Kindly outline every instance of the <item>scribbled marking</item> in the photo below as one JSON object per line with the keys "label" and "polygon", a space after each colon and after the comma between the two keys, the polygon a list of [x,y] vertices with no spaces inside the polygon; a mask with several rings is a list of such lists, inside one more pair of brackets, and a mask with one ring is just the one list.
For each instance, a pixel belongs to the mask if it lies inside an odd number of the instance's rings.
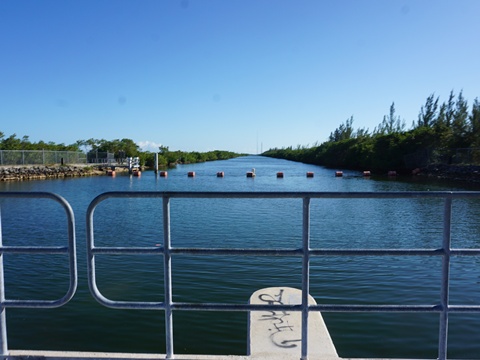
{"label": "scribbled marking", "polygon": [[[289,325],[288,318],[291,314],[285,311],[269,311],[269,314],[262,315],[261,321],[270,321],[273,327],[269,328],[270,333],[270,338],[274,345],[283,348],[293,348],[299,346],[296,344],[302,340],[293,338],[295,334],[293,325]],[[270,305],[277,304],[283,305],[282,299],[284,290],[281,288],[279,293],[275,295],[265,294],[260,294],[259,298],[262,302],[266,302]]]}

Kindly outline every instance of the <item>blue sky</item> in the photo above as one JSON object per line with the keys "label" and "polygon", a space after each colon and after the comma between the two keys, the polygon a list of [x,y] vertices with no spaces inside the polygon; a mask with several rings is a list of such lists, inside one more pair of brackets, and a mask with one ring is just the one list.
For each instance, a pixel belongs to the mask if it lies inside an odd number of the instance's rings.
{"label": "blue sky", "polygon": [[410,127],[428,96],[434,92],[444,102],[452,89],[457,95],[461,90],[470,105],[480,94],[480,0],[162,0],[0,0],[0,130],[6,135],[29,136],[31,140],[70,144],[78,140],[94,138],[108,140],[130,138],[146,149],[155,151],[161,143],[172,150],[193,151],[228,150],[238,152],[255,153],[275,147],[308,146],[326,141],[333,130],[353,114],[355,128],[368,128],[371,132],[389,111],[390,105],[395,102],[396,113]]}

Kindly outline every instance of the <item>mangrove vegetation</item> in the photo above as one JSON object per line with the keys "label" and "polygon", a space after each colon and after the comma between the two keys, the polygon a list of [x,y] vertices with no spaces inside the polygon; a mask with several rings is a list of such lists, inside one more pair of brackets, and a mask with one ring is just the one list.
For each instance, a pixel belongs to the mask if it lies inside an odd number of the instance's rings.
{"label": "mangrove vegetation", "polygon": [[[110,140],[98,139],[79,140],[72,144],[68,145],[41,141],[32,143],[27,135],[19,139],[15,133],[7,137],[0,130],[0,150],[37,150],[60,151],[72,151],[85,152],[87,159],[98,157],[98,154],[113,154],[113,158],[118,162],[122,162],[128,157],[139,157],[142,166],[153,167],[154,163],[155,152],[144,151],[132,140],[127,138]],[[217,160],[224,160],[244,155],[228,151],[221,150],[217,150],[206,152],[188,152],[177,150],[170,150],[168,146],[160,146],[158,150],[159,157],[158,161],[160,167],[172,167],[178,164],[186,164]]]}
{"label": "mangrove vegetation", "polygon": [[266,156],[325,166],[333,168],[338,168],[379,171],[386,171],[393,170],[401,172],[408,172],[431,164],[480,165],[480,103],[477,97],[470,108],[461,91],[458,95],[451,91],[448,100],[441,103],[439,98],[432,94],[427,98],[424,105],[420,108],[417,120],[413,121],[410,129],[406,129],[406,123],[396,114],[395,103],[391,104],[389,112],[372,132],[364,128],[355,129],[353,125],[354,120],[353,116],[348,119],[331,132],[326,142],[309,147],[303,146],[270,149],[262,154]]}

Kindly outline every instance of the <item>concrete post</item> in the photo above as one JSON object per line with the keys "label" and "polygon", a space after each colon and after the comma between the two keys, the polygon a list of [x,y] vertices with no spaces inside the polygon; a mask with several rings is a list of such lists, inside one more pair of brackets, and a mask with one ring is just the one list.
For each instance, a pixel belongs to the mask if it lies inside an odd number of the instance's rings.
{"label": "concrete post", "polygon": [[[302,350],[302,311],[274,310],[265,311],[249,311],[247,354],[253,358],[272,359],[300,359]],[[340,359],[338,355],[320,311],[313,311],[309,313],[308,330],[310,342],[307,352],[311,359]],[[302,290],[288,287],[272,287],[258,290],[251,295],[249,303],[255,305],[302,305],[308,312],[308,305],[316,305],[316,300],[308,294],[308,304],[302,304]]]}

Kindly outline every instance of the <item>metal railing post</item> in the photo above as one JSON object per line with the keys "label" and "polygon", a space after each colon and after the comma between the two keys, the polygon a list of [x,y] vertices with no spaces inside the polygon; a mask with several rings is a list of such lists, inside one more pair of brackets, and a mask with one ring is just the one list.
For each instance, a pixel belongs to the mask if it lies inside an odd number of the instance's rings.
{"label": "metal railing post", "polygon": [[[8,355],[7,334],[6,319],[5,296],[4,276],[3,255],[3,249],[0,253],[0,303],[1,301],[0,308],[0,346],[1,356],[4,357]],[[3,248],[1,218],[1,207],[0,210],[0,248]]]}
{"label": "metal railing post", "polygon": [[171,252],[170,254],[171,246],[170,223],[170,198],[166,195],[163,199],[163,218],[164,240],[164,285],[165,319],[166,341],[166,359],[173,359],[174,355],[173,344],[173,315],[171,307],[172,303],[172,286],[171,263]]}
{"label": "metal railing post", "polygon": [[302,331],[301,354],[301,359],[304,360],[308,359],[308,320],[309,310],[308,306],[309,288],[309,273],[310,229],[310,198],[306,196],[303,200],[303,209],[302,232],[302,247],[303,251],[302,264]]}
{"label": "metal railing post", "polygon": [[443,231],[443,237],[442,246],[444,253],[442,260],[442,274],[440,298],[440,302],[442,310],[440,314],[439,335],[439,342],[438,359],[442,360],[446,359],[447,355],[448,320],[449,292],[449,282],[451,238],[451,223],[452,201],[452,197],[447,197],[445,200],[444,210]]}

